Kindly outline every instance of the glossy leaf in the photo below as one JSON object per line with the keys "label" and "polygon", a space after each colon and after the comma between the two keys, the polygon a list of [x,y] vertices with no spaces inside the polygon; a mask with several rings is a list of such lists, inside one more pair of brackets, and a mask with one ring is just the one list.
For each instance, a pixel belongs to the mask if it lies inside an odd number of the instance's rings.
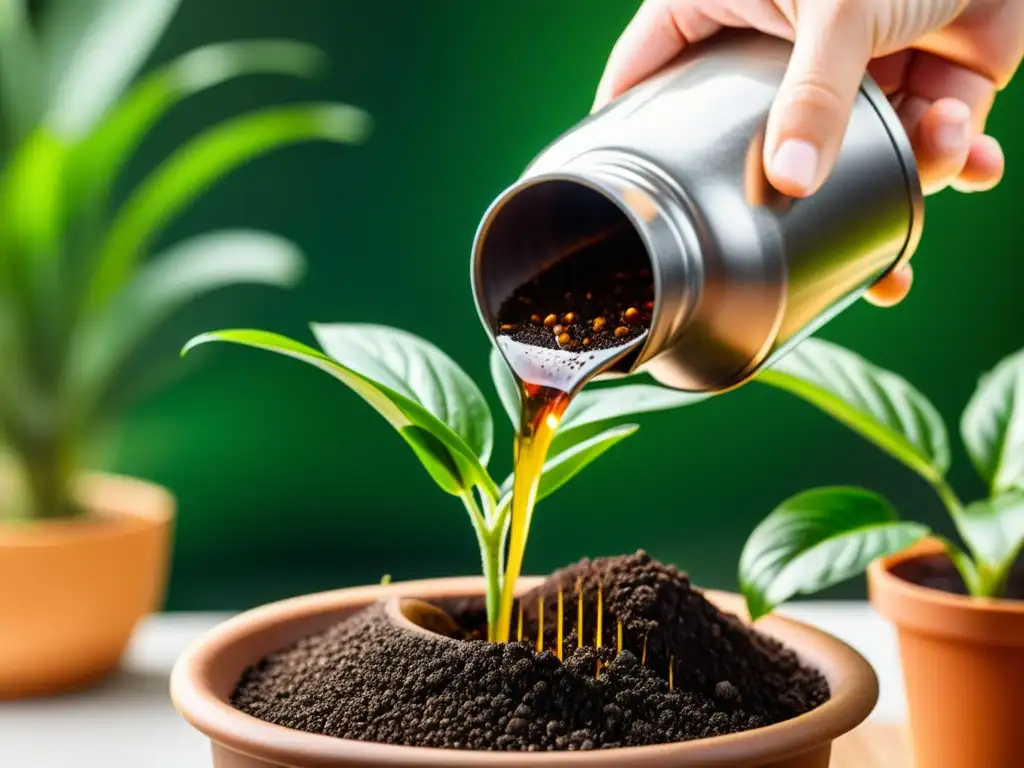
{"label": "glossy leaf", "polygon": [[514,428],[519,429],[521,403],[519,386],[506,361],[497,348],[492,347],[489,360],[491,376],[500,401]]}
{"label": "glossy leaf", "polygon": [[73,140],[83,137],[120,96],[144,64],[180,5],[180,0],[53,0],[43,23],[43,47],[45,58],[49,65],[50,100],[45,124],[58,135]]}
{"label": "glossy leaf", "polygon": [[842,347],[814,338],[806,340],[758,376],[757,380],[794,394],[815,406],[930,480],[942,477],[949,467],[950,455],[947,433],[941,417],[933,405],[907,381],[895,374],[877,367]]}
{"label": "glossy leaf", "polygon": [[88,305],[92,310],[109,300],[129,279],[140,256],[161,230],[199,196],[226,175],[254,158],[286,145],[314,140],[325,140],[344,143],[360,142],[366,135],[369,127],[369,116],[358,108],[337,104],[301,104],[262,109],[221,123],[180,148],[137,188],[120,211],[111,228],[91,284]]}
{"label": "glossy leaf", "polygon": [[785,501],[756,527],[747,542],[740,558],[739,579],[752,618],[763,616],[794,595],[814,593],[859,574],[876,558],[900,551],[927,535],[928,529],[919,524],[899,521],[894,509],[884,498],[862,489],[846,487],[826,487],[803,492]]}
{"label": "glossy leaf", "polygon": [[349,368],[417,402],[462,439],[483,465],[487,464],[493,445],[493,422],[486,400],[473,380],[446,354],[433,344],[406,331],[379,325],[353,323],[349,324],[313,324],[312,329],[320,346],[330,357]]}
{"label": "glossy leaf", "polygon": [[472,448],[457,434],[415,398],[416,393],[408,388],[400,392],[357,371],[306,345],[276,334],[252,330],[228,330],[204,334],[193,339],[185,347],[183,354],[201,344],[214,341],[231,342],[274,352],[307,362],[340,380],[359,395],[397,430],[414,451],[432,477],[442,489],[455,495],[461,495],[479,484],[496,497],[497,489]]}
{"label": "glossy leaf", "polygon": [[[554,455],[545,462],[536,498],[536,503],[550,495],[567,483],[586,467],[628,436],[632,435],[639,429],[638,425],[626,424],[611,428]],[[507,497],[512,491],[513,476],[510,475],[501,486],[501,497]]]}
{"label": "glossy leaf", "polygon": [[198,236],[176,245],[144,265],[116,299],[104,308],[103,312],[84,325],[72,350],[70,385],[74,397],[90,400],[99,396],[101,390],[120,364],[157,325],[196,297],[230,285],[243,283],[283,287],[293,286],[301,276],[304,264],[302,254],[293,243],[276,235],[257,231],[237,230],[217,232]]}
{"label": "glossy leaf", "polygon": [[1002,596],[1006,578],[1024,544],[1024,490],[1012,489],[992,498],[970,504],[963,510],[958,527],[973,555],[979,570],[981,583],[979,589],[987,596]]}
{"label": "glossy leaf", "polygon": [[270,40],[251,40],[208,45],[185,54],[148,75],[131,89],[124,97],[75,148],[68,180],[73,205],[86,198],[104,204],[112,184],[145,135],[173,107],[190,96],[238,77],[259,74],[273,74],[309,78],[324,68],[327,59],[320,50],[304,43]]}
{"label": "glossy leaf", "polygon": [[1012,488],[1024,488],[1024,350],[1006,358],[981,379],[962,417],[961,430],[963,441],[972,460],[981,477],[988,483],[993,494]]}
{"label": "glossy leaf", "polygon": [[638,383],[623,383],[584,390],[577,395],[562,418],[557,435],[557,445],[562,448],[577,442],[578,436],[613,425],[623,419],[632,418],[642,414],[673,409],[691,405],[708,399],[710,395],[684,392],[657,385]]}

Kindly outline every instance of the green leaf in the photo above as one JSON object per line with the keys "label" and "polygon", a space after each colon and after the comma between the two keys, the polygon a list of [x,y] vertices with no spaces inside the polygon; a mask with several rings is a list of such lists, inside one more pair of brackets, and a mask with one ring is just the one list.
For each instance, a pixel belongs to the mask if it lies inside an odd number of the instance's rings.
{"label": "green leaf", "polygon": [[44,56],[49,65],[50,99],[46,123],[57,135],[70,139],[77,139],[85,135],[119,97],[146,61],[180,5],[180,0],[56,0],[43,22],[43,43]]}
{"label": "green leaf", "polygon": [[18,147],[4,171],[0,191],[0,218],[4,222],[0,232],[0,247],[6,260],[20,256],[36,262],[44,258],[53,265],[56,250],[60,243],[64,213],[62,203],[62,180],[69,153],[69,147],[52,134],[38,130],[31,133]]}
{"label": "green leaf", "polygon": [[578,441],[578,436],[594,429],[607,427],[624,418],[631,418],[641,414],[674,409],[694,404],[708,399],[711,395],[683,392],[656,385],[635,383],[625,383],[584,390],[575,397],[560,422],[556,439],[558,447],[566,447]]}
{"label": "green leaf", "polygon": [[117,368],[150,331],[192,299],[220,288],[240,283],[285,287],[293,286],[301,276],[304,264],[301,252],[293,243],[276,235],[257,231],[236,230],[217,232],[198,236],[178,244],[143,266],[136,276],[112,302],[80,328],[80,334],[72,348],[69,378],[71,391],[76,398],[88,401],[98,397],[105,384],[116,372]]}
{"label": "green leaf", "polygon": [[0,116],[6,129],[0,132],[0,156],[6,146],[13,146],[29,133],[36,124],[42,108],[42,87],[43,73],[37,41],[31,28],[27,0],[0,0]]}
{"label": "green leaf", "polygon": [[965,507],[958,527],[979,566],[982,596],[1002,596],[1008,574],[1024,545],[1024,490],[1012,489],[993,498],[979,501]]}
{"label": "green leaf", "polygon": [[[631,423],[614,427],[558,453],[547,460],[544,464],[536,498],[536,503],[550,495],[567,483],[586,467],[618,443],[638,430],[639,426]],[[510,475],[501,486],[501,497],[508,497],[511,493],[514,476]]]}
{"label": "green leaf", "polygon": [[519,386],[516,379],[504,358],[496,347],[492,347],[489,360],[491,376],[500,401],[514,428],[518,430],[519,426],[521,403]]}
{"label": "green leaf", "polygon": [[145,135],[173,107],[190,96],[240,76],[260,74],[271,74],[310,77],[321,71],[326,63],[326,57],[319,49],[303,43],[271,40],[251,40],[208,45],[185,54],[147,76],[130,90],[124,97],[75,148],[69,179],[69,195],[73,207],[86,198],[100,204],[105,204],[114,181]]}
{"label": "green leaf", "polygon": [[759,375],[757,380],[796,395],[817,407],[931,481],[941,478],[949,468],[950,454],[947,434],[941,417],[932,404],[908,382],[895,374],[877,367],[842,347],[814,338],[806,340]]}
{"label": "green leaf", "polygon": [[313,324],[312,329],[322,349],[334,360],[370,379],[418,403],[462,439],[482,465],[487,465],[493,446],[493,421],[486,400],[472,379],[448,356],[433,344],[402,330],[372,324]]}
{"label": "green leaf", "polygon": [[337,104],[301,104],[267,108],[225,121],[209,130],[179,149],[141,184],[123,206],[111,228],[91,284],[88,306],[94,309],[106,302],[129,278],[140,256],[166,225],[200,195],[227,174],[254,158],[285,145],[319,139],[345,143],[359,142],[366,136],[369,126],[369,116],[358,108]]}
{"label": "green leaf", "polygon": [[981,477],[988,483],[992,494],[1016,487],[1024,489],[1024,351],[1020,351],[1004,359],[991,371],[980,379],[979,383],[963,414],[961,422],[961,434],[969,455]]}
{"label": "green leaf", "polygon": [[203,334],[191,340],[184,348],[183,355],[200,344],[216,341],[230,342],[274,352],[310,363],[347,385],[391,424],[408,443],[432,477],[443,490],[454,495],[462,495],[478,485],[486,489],[492,497],[497,497],[497,488],[475,453],[460,436],[425,408],[423,404],[336,361],[312,348],[283,336],[256,330],[226,330]]}
{"label": "green leaf", "polygon": [[784,601],[797,594],[810,594],[850,578],[862,572],[874,559],[900,551],[927,535],[928,529],[919,524],[899,521],[893,507],[881,496],[861,489],[849,487],[824,487],[803,492],[785,501],[757,526],[747,541],[740,558],[739,579],[752,619],[768,614]]}

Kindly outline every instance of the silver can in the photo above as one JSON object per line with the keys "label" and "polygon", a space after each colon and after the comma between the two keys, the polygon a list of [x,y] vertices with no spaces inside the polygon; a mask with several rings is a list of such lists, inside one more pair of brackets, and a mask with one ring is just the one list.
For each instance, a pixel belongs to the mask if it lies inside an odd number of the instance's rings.
{"label": "silver can", "polygon": [[689,50],[667,69],[575,126],[541,153],[518,180],[489,207],[476,234],[472,259],[473,287],[480,316],[491,333],[497,333],[497,310],[513,291],[566,254],[616,228],[632,227],[650,262],[655,284],[655,305],[651,329],[643,346],[620,362],[612,375],[644,370],[666,386],[696,392],[719,392],[738,386],[856,300],[883,275],[913,256],[923,227],[923,194],[910,141],[886,97],[868,77],[862,84],[833,174],[816,194],[800,200],[782,196],[769,185],[763,169],[762,152],[767,114],[784,76],[792,45],[755,32],[723,33]]}

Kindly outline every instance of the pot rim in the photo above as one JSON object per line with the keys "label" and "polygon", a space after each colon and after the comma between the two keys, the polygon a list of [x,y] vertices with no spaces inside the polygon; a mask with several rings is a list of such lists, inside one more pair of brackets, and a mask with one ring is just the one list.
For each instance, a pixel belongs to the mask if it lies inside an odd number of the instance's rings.
{"label": "pot rim", "polygon": [[945,554],[945,547],[937,539],[928,539],[901,552],[874,561],[868,568],[868,583],[871,602],[880,613],[898,626],[912,628],[924,633],[982,643],[987,645],[1024,647],[1024,601],[1005,598],[981,598],[950,593],[911,582],[895,574],[893,570],[903,564],[913,560]]}
{"label": "pot rim", "polygon": [[[830,686],[830,699],[810,712],[784,722],[736,734],[678,743],[587,752],[507,753],[400,746],[313,734],[272,724],[238,711],[214,691],[210,678],[224,652],[256,634],[318,614],[327,614],[393,597],[464,597],[484,594],[483,577],[455,577],[329,591],[278,601],[240,614],[207,632],[180,657],[171,675],[171,695],[176,709],[191,725],[216,742],[243,754],[288,766],[413,766],[442,764],[452,766],[515,766],[523,764],[569,766],[623,764],[640,768],[664,765],[664,760],[683,761],[689,766],[726,766],[742,760],[768,763],[808,752],[853,729],[869,716],[878,699],[878,679],[867,661],[845,643],[817,629],[788,618],[773,615],[758,621],[758,629],[784,642],[806,662],[823,672]],[[744,616],[742,597],[708,589],[705,596],[727,610]],[[523,591],[542,583],[542,577],[521,578]]]}
{"label": "pot rim", "polygon": [[0,520],[0,548],[15,548],[77,546],[80,542],[122,537],[140,530],[167,525],[174,517],[176,501],[172,493],[164,487],[148,481],[124,475],[96,472],[84,473],[76,479],[73,493],[78,502],[91,514],[67,518],[47,518],[13,522]]}

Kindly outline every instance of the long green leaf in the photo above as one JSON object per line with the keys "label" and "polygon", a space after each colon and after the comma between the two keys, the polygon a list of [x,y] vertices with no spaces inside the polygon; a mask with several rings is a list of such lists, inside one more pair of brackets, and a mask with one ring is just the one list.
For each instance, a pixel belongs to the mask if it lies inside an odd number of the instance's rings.
{"label": "long green leaf", "polygon": [[521,398],[518,384],[507,363],[497,348],[492,347],[489,359],[489,364],[491,376],[500,401],[514,428],[519,429]]}
{"label": "long green leaf", "polygon": [[447,355],[433,344],[400,329],[368,324],[313,324],[312,329],[322,349],[334,360],[370,379],[418,403],[461,438],[485,467],[493,448],[493,421],[486,400],[472,379]]}
{"label": "long green leaf", "polygon": [[[614,446],[637,431],[640,427],[631,423],[614,427],[575,445],[549,458],[544,464],[535,502],[539,502],[559,489],[573,478],[586,467]],[[509,502],[514,477],[510,475],[500,487],[504,505]]]}
{"label": "long green leaf", "polygon": [[473,451],[464,440],[418,402],[334,360],[317,350],[277,334],[253,330],[227,330],[203,334],[191,340],[184,348],[183,354],[201,344],[215,341],[230,342],[274,352],[310,363],[347,385],[391,424],[408,443],[429,473],[442,489],[454,495],[462,495],[478,484],[493,496],[497,496],[497,488]]}
{"label": "long green leaf", "polygon": [[75,397],[84,399],[86,405],[99,396],[119,365],[158,324],[197,296],[231,285],[243,283],[284,287],[293,286],[301,276],[304,264],[301,252],[292,242],[273,234],[258,231],[237,230],[216,232],[195,237],[178,244],[143,266],[130,284],[100,313],[84,324],[72,348],[68,386]]}
{"label": "long green leaf", "polygon": [[978,472],[990,487],[990,493],[995,494],[1011,488],[1024,488],[1024,350],[1004,359],[990,372],[982,377],[961,419],[961,434],[968,452]]}
{"label": "long green leaf", "polygon": [[979,567],[982,596],[1002,597],[1008,575],[1024,545],[1024,490],[1012,489],[992,498],[972,503],[964,509],[959,527]]}
{"label": "long green leaf", "polygon": [[62,181],[68,158],[69,147],[55,136],[42,130],[36,130],[20,143],[0,179],[0,299],[19,304],[25,316],[33,316],[37,312],[52,315],[52,304],[59,299],[54,296],[60,281],[62,233],[65,216]]}
{"label": "long green leaf", "polygon": [[173,107],[190,96],[241,76],[261,74],[272,74],[311,78],[325,67],[326,57],[317,47],[297,42],[272,40],[252,40],[213,44],[190,51],[148,75],[131,89],[124,97],[75,148],[68,180],[70,205],[77,207],[79,201],[88,199],[99,205],[105,204],[113,183],[144,136]]}
{"label": "long green leaf", "polygon": [[0,244],[4,251],[0,256],[5,260],[12,258],[9,248],[16,252],[32,254],[37,258],[43,254],[51,255],[59,243],[63,219],[62,190],[61,184],[69,152],[68,146],[53,135],[41,130],[34,132],[21,143],[3,172],[0,188],[0,215],[4,224],[0,228]]}
{"label": "long green leaf", "polygon": [[859,574],[876,558],[900,551],[927,535],[928,529],[919,524],[899,521],[895,511],[887,501],[878,495],[858,488],[828,487],[806,491],[785,501],[752,532],[740,557],[739,579],[752,619],[764,616],[793,595],[813,593]]}
{"label": "long green leaf", "polygon": [[15,144],[27,135],[35,125],[41,112],[43,75],[41,58],[36,39],[29,22],[27,0],[0,0],[0,116],[5,130],[0,130],[0,156],[6,148]]}
{"label": "long green leaf", "polygon": [[366,138],[370,122],[369,116],[358,108],[338,104],[302,104],[262,109],[224,122],[197,137],[176,152],[145,180],[124,205],[111,228],[91,284],[87,306],[92,309],[102,305],[125,284],[144,250],[168,223],[211,186],[232,171],[254,158],[286,145],[320,139],[343,143],[354,143]]}
{"label": "long green leaf", "polygon": [[758,376],[757,380],[792,393],[814,405],[931,481],[941,478],[949,468],[950,456],[948,437],[941,416],[930,402],[908,382],[895,374],[877,367],[842,347],[817,339],[808,339]]}
{"label": "long green leaf", "polygon": [[46,124],[56,134],[70,140],[76,140],[86,135],[131,82],[147,59],[180,5],[180,0],[57,0],[44,19],[43,46],[49,67],[50,99]]}

